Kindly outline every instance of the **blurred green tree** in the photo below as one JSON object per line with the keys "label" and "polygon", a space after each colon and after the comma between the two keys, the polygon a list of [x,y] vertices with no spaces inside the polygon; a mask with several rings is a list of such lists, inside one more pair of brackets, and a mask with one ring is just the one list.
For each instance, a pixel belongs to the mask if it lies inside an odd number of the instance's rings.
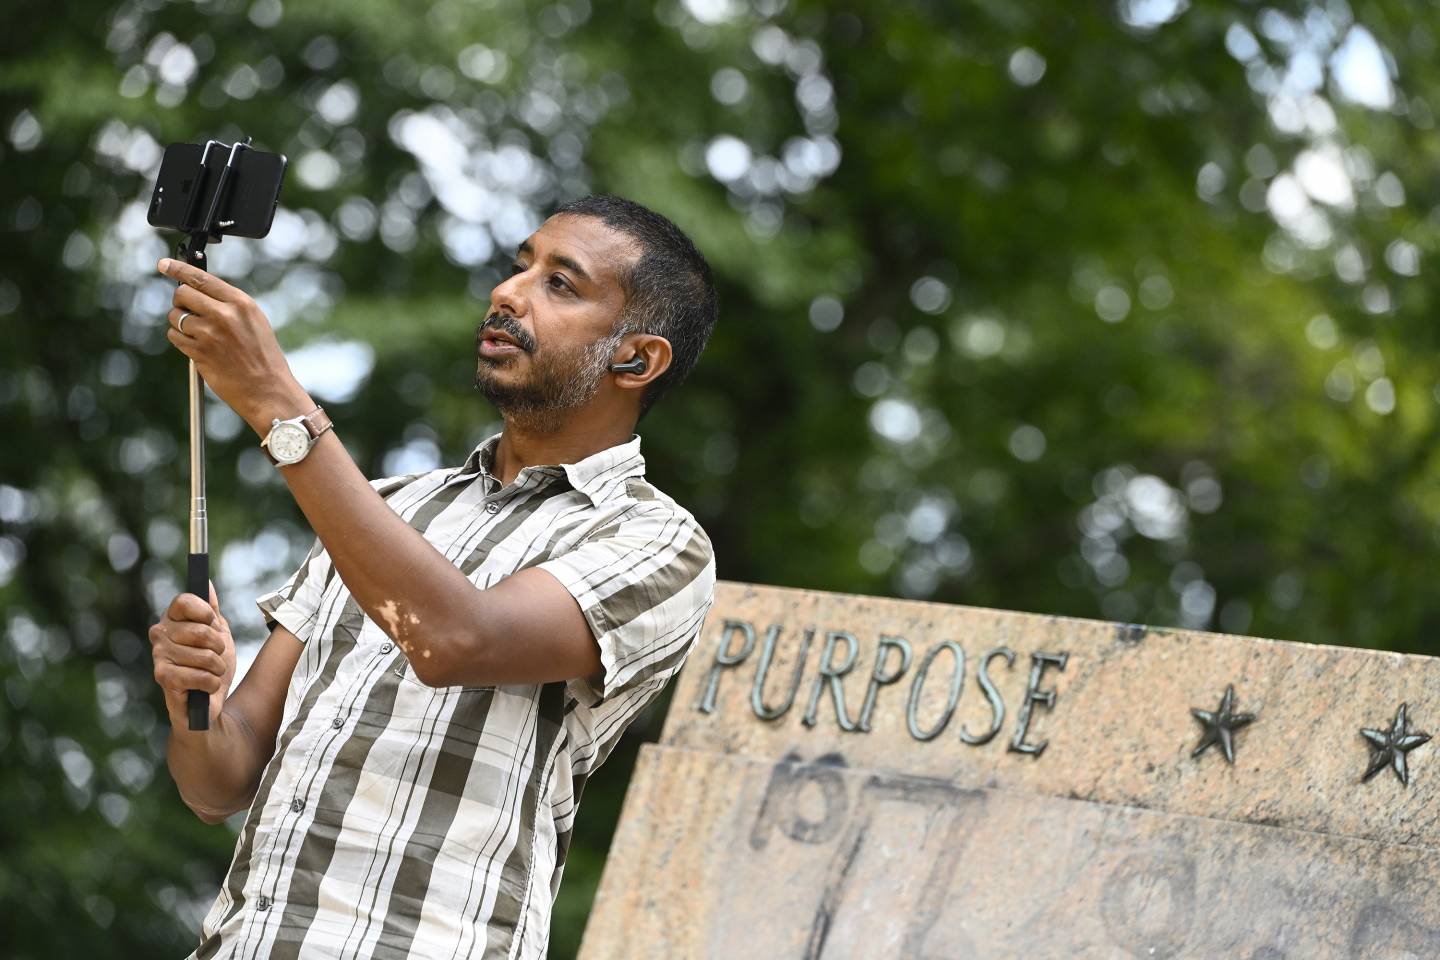
{"label": "blurred green tree", "polygon": [[[708,527],[723,577],[1434,653],[1440,603],[1427,587],[1440,510],[1433,450],[1440,431],[1434,255],[1440,246],[1435,19],[1395,0],[1257,5],[1157,0],[1101,5],[700,0],[351,2],[76,0],[63,10],[24,0],[9,7],[0,48],[0,425],[0,597],[6,641],[0,651],[0,926],[9,956],[148,956],[189,951],[233,845],[233,832],[201,825],[182,808],[163,768],[164,720],[150,674],[145,628],[180,587],[185,500],[183,363],[162,337],[168,287],[152,270],[169,243],[145,225],[145,204],[163,143],[244,134],[292,158],[282,212],[269,239],[214,247],[212,268],[259,296],[307,387],[327,404],[356,460],[373,476],[456,462],[500,423],[471,390],[473,334],[510,252],[558,199],[597,189],[625,194],[667,213],[708,251],[722,284],[722,324],[694,377],[641,424],[651,475]],[[302,518],[238,419],[211,408],[211,510],[221,602],[252,653],[262,636],[249,599],[289,571],[308,542]],[[554,924],[553,955],[574,954],[637,743],[659,730],[656,710],[590,786]]]}

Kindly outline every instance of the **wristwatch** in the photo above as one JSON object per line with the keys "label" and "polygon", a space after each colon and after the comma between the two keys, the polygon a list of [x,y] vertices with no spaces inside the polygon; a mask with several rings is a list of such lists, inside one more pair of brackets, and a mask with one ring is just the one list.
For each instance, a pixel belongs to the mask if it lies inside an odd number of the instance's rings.
{"label": "wristwatch", "polygon": [[305,458],[323,433],[332,428],[333,424],[322,408],[318,406],[311,413],[286,420],[274,418],[271,429],[260,444],[274,464],[281,466],[294,464]]}

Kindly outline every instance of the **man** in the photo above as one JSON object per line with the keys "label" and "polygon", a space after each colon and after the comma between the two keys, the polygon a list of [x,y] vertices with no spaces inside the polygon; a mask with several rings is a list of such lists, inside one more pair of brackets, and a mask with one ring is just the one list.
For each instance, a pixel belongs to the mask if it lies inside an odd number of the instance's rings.
{"label": "man", "polygon": [[[367,483],[320,412],[289,371],[269,324],[249,296],[179,261],[161,261],[160,272],[179,281],[167,337],[262,439],[318,538],[309,556],[285,585],[257,601],[274,631],[233,693],[234,645],[216,597],[178,596],[150,633],[156,671],[172,721],[168,764],[186,805],[208,823],[249,807],[229,873],[203,927],[197,958],[374,957],[542,957],[582,787],[629,723],[679,669],[713,600],[714,560],[709,539],[689,513],[644,479],[636,423],[656,400],[692,369],[715,323],[716,301],[709,267],[690,241],[667,219],[622,198],[591,197],[565,205],[520,247],[510,275],[492,291],[491,311],[478,332],[477,387],[506,421],[461,467]],[[209,692],[211,730],[187,730],[186,690]]]}

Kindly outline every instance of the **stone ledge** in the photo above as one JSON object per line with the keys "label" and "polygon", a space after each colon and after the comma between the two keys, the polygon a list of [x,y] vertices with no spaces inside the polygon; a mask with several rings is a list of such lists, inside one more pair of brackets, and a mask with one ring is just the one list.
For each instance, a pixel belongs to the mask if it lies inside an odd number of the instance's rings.
{"label": "stone ledge", "polygon": [[[773,763],[787,756],[840,759],[848,767],[939,779],[960,787],[982,787],[1421,846],[1440,845],[1440,743],[1426,743],[1404,754],[1407,787],[1391,765],[1364,781],[1374,752],[1360,730],[1386,731],[1405,702],[1411,730],[1440,733],[1440,659],[935,604],[722,582],[697,648],[679,679],[662,743]],[[1191,709],[1218,713],[1226,687],[1234,687],[1231,714],[1253,713],[1255,720],[1232,731],[1233,765],[1226,762],[1220,738],[1196,757],[1205,729]],[[959,650],[964,656],[964,672],[955,709],[947,711]]]}

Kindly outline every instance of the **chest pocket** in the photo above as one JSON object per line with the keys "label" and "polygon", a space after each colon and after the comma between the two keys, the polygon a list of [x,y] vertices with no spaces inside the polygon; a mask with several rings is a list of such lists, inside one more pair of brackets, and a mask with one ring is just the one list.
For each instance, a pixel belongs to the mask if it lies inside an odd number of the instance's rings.
{"label": "chest pocket", "polygon": [[417,725],[416,729],[432,729],[435,722],[442,719],[453,736],[463,740],[480,735],[497,690],[496,686],[456,686],[430,687],[415,676],[411,667],[402,655],[386,669],[396,685],[394,703],[386,725],[396,726]]}

